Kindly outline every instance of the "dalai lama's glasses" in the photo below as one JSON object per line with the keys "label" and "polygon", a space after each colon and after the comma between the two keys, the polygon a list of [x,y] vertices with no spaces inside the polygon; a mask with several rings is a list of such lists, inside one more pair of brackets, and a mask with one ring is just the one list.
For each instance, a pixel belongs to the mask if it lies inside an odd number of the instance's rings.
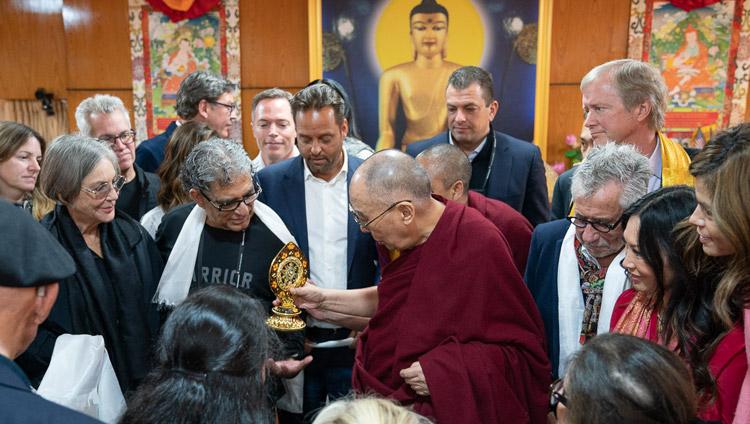
{"label": "dalai lama's glasses", "polygon": [[562,404],[563,406],[567,406],[567,399],[563,393],[564,389],[564,381],[561,379],[557,379],[550,385],[549,398],[549,412],[552,412],[557,419],[557,410],[558,404]]}
{"label": "dalai lama's glasses", "polygon": [[232,200],[217,204],[212,200],[200,189],[198,190],[204,198],[215,208],[221,212],[230,212],[239,208],[240,204],[248,205],[257,199],[262,190],[258,182],[253,178],[253,189],[240,199]]}
{"label": "dalai lama's glasses", "polygon": [[349,202],[348,208],[354,220],[361,228],[366,229],[375,221],[399,204],[405,202],[411,202],[411,200],[402,200],[396,202],[392,204],[382,212],[376,216],[376,217],[365,223],[359,212],[355,211]]}

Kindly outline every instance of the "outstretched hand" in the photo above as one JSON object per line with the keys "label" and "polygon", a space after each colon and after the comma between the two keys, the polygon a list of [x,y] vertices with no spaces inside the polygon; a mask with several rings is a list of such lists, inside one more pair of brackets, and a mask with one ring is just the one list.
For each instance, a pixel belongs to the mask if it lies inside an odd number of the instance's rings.
{"label": "outstretched hand", "polygon": [[313,356],[308,356],[300,360],[292,359],[292,358],[276,361],[268,358],[267,364],[270,372],[284,378],[293,378],[307,366],[313,360]]}
{"label": "outstretched hand", "polygon": [[425,379],[424,373],[420,364],[417,360],[408,368],[401,370],[399,374],[412,389],[420,396],[430,396],[430,392]]}

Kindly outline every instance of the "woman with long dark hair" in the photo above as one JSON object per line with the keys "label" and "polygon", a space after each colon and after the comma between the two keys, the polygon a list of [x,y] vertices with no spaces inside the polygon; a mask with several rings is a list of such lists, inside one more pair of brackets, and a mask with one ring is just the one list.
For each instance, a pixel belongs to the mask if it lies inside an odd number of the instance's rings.
{"label": "woman with long dark hair", "polygon": [[690,216],[696,205],[695,190],[691,187],[681,185],[662,188],[648,194],[629,207],[623,214],[624,229],[623,236],[625,243],[626,255],[622,262],[622,266],[627,272],[632,287],[621,294],[614,307],[611,323],[611,331],[632,335],[661,343],[664,329],[662,317],[672,289],[674,269],[684,268],[681,257],[682,250],[676,242],[675,226]]}
{"label": "woman with long dark hair", "polygon": [[266,312],[259,302],[229,286],[215,285],[201,290],[190,296],[172,312],[163,327],[158,349],[158,366],[128,402],[128,408],[120,423],[274,423],[274,416],[268,400],[266,388],[267,360],[273,357],[280,348],[278,339],[271,328],[265,325]]}
{"label": "woman with long dark hair", "polygon": [[678,238],[678,243],[683,243],[685,268],[675,270],[675,284],[665,315],[666,327],[665,340],[674,340],[677,352],[688,361],[700,399],[700,418],[731,423],[738,403],[742,382],[748,367],[742,318],[743,309],[748,305],[748,292],[750,288],[750,214],[746,206],[750,200],[750,124],[742,124],[719,133],[693,160],[689,170],[696,179],[696,195],[698,204],[689,221],[693,228],[687,228]]}

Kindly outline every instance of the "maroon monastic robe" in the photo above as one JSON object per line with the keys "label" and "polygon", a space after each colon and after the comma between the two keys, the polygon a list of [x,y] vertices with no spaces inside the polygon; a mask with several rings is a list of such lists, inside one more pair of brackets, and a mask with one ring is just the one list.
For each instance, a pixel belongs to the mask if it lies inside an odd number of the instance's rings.
{"label": "maroon monastic robe", "polygon": [[468,197],[468,206],[478,210],[482,215],[493,223],[500,231],[504,235],[510,246],[514,262],[522,277],[525,273],[526,266],[533,232],[533,227],[525,217],[517,211],[508,205],[498,200],[492,199],[475,192],[469,190]]}
{"label": "maroon monastic robe", "polygon": [[[384,265],[378,292],[379,303],[375,314],[360,339],[353,374],[353,387],[360,392],[374,392],[414,406],[415,412],[436,418],[440,424],[461,423],[546,423],[547,396],[551,373],[545,349],[545,337],[541,319],[534,302],[515,267],[507,244],[500,232],[476,210],[454,202],[447,202],[444,213],[426,242],[401,254],[398,258]],[[415,361],[420,361],[431,396],[419,397],[399,375],[399,371],[410,366]],[[388,258],[387,250],[380,245],[382,258]]]}

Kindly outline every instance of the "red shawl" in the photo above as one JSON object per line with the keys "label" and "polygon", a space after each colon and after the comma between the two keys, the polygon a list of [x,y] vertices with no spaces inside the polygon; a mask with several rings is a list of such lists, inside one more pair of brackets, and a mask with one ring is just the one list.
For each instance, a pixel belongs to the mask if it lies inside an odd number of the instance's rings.
{"label": "red shawl", "polygon": [[[441,424],[510,422],[515,423],[546,423],[547,392],[551,376],[542,322],[534,302],[515,267],[507,245],[499,231],[476,210],[448,201],[444,213],[426,242],[400,256],[383,267],[382,277],[378,290],[379,302],[377,310],[360,339],[353,374],[353,387],[361,392],[373,391],[406,404],[414,404],[414,410],[423,415],[435,417]],[[419,360],[432,396],[420,398],[399,375],[399,371]],[[381,247],[381,257],[387,258],[387,251]]]}
{"label": "red shawl", "polygon": [[509,243],[514,262],[522,277],[525,273],[530,247],[533,230],[533,227],[525,217],[517,211],[508,205],[500,201],[486,197],[473,191],[469,191],[468,196],[468,206],[477,210],[499,229]]}

